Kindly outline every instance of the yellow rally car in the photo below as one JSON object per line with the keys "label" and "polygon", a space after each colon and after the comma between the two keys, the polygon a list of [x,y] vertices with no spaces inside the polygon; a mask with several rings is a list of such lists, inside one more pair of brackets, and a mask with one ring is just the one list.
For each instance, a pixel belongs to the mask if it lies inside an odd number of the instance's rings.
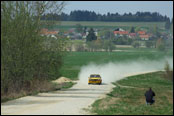
{"label": "yellow rally car", "polygon": [[89,78],[88,79],[88,84],[99,84],[99,86],[102,82],[101,76],[98,74],[91,74]]}

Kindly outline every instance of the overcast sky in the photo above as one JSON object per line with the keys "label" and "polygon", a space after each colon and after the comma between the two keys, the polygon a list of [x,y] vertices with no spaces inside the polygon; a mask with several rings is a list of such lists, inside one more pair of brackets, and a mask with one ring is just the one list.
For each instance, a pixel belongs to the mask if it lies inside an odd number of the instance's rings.
{"label": "overcast sky", "polygon": [[164,16],[165,15],[171,18],[173,17],[173,1],[66,1],[67,3],[63,12],[68,13],[68,15],[71,11],[76,10],[82,10],[95,11],[97,13],[103,14],[107,14],[107,12],[114,13],[118,12],[120,14],[128,13],[130,12],[134,14],[135,13],[138,11],[143,12],[147,11],[150,12],[158,12],[162,15]]}

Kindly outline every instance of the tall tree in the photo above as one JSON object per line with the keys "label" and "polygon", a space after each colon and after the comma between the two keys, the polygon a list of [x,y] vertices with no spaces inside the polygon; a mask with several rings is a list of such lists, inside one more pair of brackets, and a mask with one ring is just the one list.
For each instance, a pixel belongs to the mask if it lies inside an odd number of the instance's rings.
{"label": "tall tree", "polygon": [[89,41],[97,40],[97,36],[96,36],[94,31],[93,28],[90,28],[89,32],[86,39],[87,43]]}
{"label": "tall tree", "polygon": [[135,27],[132,27],[130,31],[131,33],[135,33]]}
{"label": "tall tree", "polygon": [[171,32],[173,35],[173,19],[172,17],[171,24]]}
{"label": "tall tree", "polygon": [[165,29],[168,30],[169,30],[171,25],[170,20],[171,19],[168,19],[165,24]]}

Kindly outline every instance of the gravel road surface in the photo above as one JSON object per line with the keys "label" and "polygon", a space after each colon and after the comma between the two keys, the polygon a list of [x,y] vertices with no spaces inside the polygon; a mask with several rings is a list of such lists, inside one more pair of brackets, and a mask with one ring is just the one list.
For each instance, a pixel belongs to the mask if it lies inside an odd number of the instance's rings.
{"label": "gravel road surface", "polygon": [[92,85],[83,84],[78,81],[76,82],[78,83],[71,88],[67,90],[63,91],[57,91],[45,93],[39,93],[38,95],[32,96],[28,96],[24,97],[1,104],[1,114],[6,115],[11,115],[9,114],[18,115],[66,115],[78,115],[89,114],[89,112],[83,109],[85,108],[89,108],[90,105],[96,100],[105,96],[105,94],[111,91],[114,86],[112,84]]}

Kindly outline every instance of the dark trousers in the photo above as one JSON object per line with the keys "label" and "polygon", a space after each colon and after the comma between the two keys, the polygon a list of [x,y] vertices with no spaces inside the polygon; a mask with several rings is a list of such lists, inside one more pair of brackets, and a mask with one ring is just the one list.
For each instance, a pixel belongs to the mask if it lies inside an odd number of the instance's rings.
{"label": "dark trousers", "polygon": [[153,98],[151,102],[150,100],[150,102],[146,100],[146,104],[148,105],[148,104],[152,105],[155,101]]}

